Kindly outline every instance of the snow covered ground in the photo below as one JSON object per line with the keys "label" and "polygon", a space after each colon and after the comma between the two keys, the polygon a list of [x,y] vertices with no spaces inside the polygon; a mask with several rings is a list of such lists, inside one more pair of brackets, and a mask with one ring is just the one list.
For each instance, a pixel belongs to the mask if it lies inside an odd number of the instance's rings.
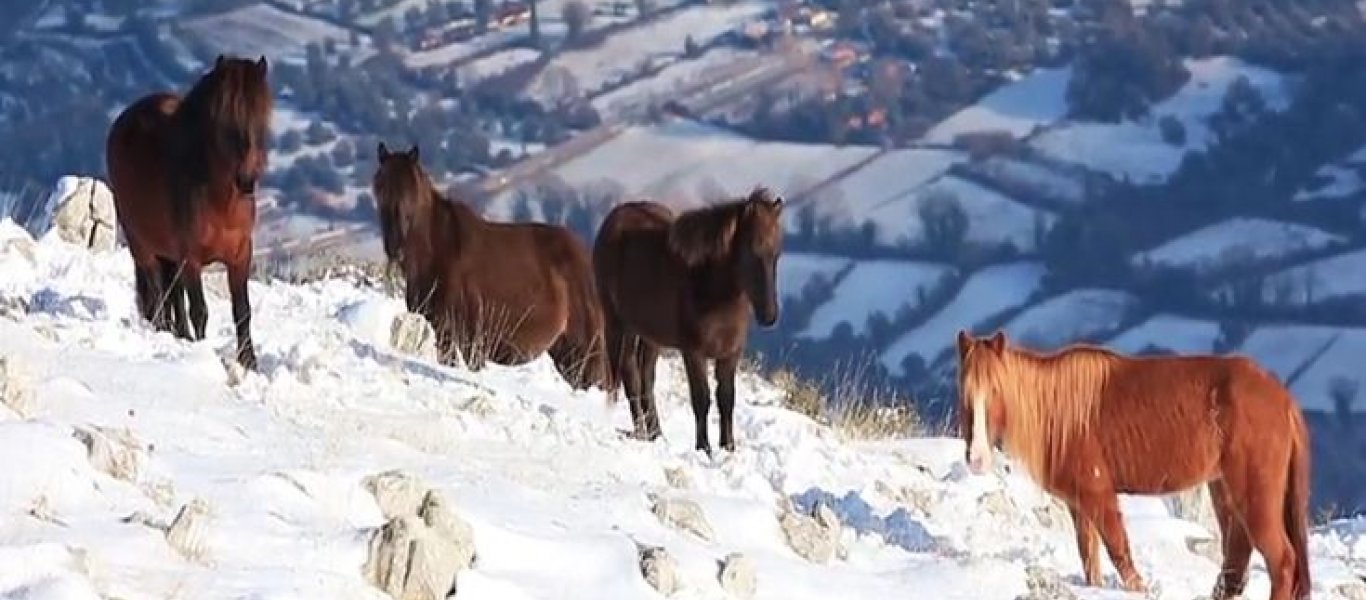
{"label": "snow covered ground", "polygon": [[969,226],[964,238],[967,242],[987,246],[995,246],[1005,243],[1013,244],[1017,249],[1028,251],[1034,249],[1037,238],[1057,220],[1052,213],[1034,208],[968,180],[946,174],[908,193],[879,205],[863,214],[863,221],[874,223],[877,227],[877,241],[885,245],[912,245],[924,241],[924,222],[920,217],[921,206],[933,198],[948,198],[956,201],[968,218]]}
{"label": "snow covered ground", "polygon": [[[1356,250],[1290,267],[1267,275],[1262,283],[1262,300],[1268,304],[1280,306],[1306,306],[1329,301],[1338,301],[1366,297],[1366,270],[1366,250]],[[1214,290],[1215,297],[1227,297],[1233,292],[1225,286]]]}
{"label": "snow covered ground", "polygon": [[880,361],[892,373],[902,373],[902,363],[910,354],[916,354],[930,364],[953,344],[954,337],[959,329],[971,329],[986,319],[1023,305],[1040,288],[1046,269],[1040,262],[1019,262],[987,267],[971,275],[960,290],[944,309],[890,345],[881,355]]}
{"label": "snow covered ground", "polygon": [[1123,324],[1128,315],[1138,307],[1140,301],[1130,293],[1109,289],[1077,289],[1048,299],[1026,310],[1007,323],[1004,328],[1017,342],[1042,350],[1052,350],[1077,340],[1092,339],[1099,334],[1111,332]]}
{"label": "snow covered ground", "polygon": [[852,263],[851,259],[838,256],[796,252],[782,253],[778,268],[778,280],[779,294],[782,301],[800,297],[807,285],[817,277],[833,283],[836,277]]}
{"label": "snow covered ground", "polygon": [[615,115],[627,110],[656,103],[661,105],[666,101],[676,99],[679,90],[691,84],[695,84],[726,73],[738,62],[750,60],[758,56],[757,52],[727,47],[716,47],[697,58],[674,62],[652,77],[634,82],[593,98],[591,104],[600,114]]}
{"label": "snow covered ground", "polygon": [[1311,226],[1254,217],[1233,217],[1174,238],[1152,249],[1136,254],[1130,261],[1137,266],[1154,266],[1185,269],[1201,274],[1219,270],[1241,261],[1260,262],[1285,258],[1345,243],[1345,238]]}
{"label": "snow covered ground", "polygon": [[[307,45],[331,40],[344,47],[350,43],[352,32],[319,19],[292,14],[265,3],[256,3],[234,10],[188,21],[184,28],[198,40],[217,52],[237,54],[249,57],[265,55],[271,60],[283,60],[298,64],[303,64]],[[365,54],[357,54],[352,57],[358,63],[368,56],[369,49]]]}
{"label": "snow covered ground", "polygon": [[1014,82],[1001,86],[973,105],[961,110],[932,128],[924,137],[925,142],[951,145],[957,136],[967,133],[1007,132],[1017,139],[1031,135],[1037,127],[1049,125],[1066,116],[1068,110],[1065,92],[1071,77],[1071,67],[1058,69],[1038,69]]}
{"label": "snow covered ground", "polygon": [[[233,382],[220,362],[232,343],[222,282],[209,278],[209,339],[190,344],[150,330],[134,318],[130,266],[124,251],[94,257],[50,237],[35,244],[15,225],[2,223],[0,232],[0,354],[7,360],[9,390],[28,390],[22,402],[9,391],[0,418],[0,597],[54,600],[386,598],[360,577],[368,538],[382,520],[375,500],[361,486],[362,477],[391,469],[409,470],[435,487],[473,528],[478,560],[457,581],[459,599],[659,598],[641,577],[635,543],[662,546],[676,559],[682,600],[727,598],[717,581],[717,560],[740,551],[756,565],[758,599],[892,598],[1009,600],[1025,592],[1027,564],[1058,571],[1083,600],[1119,599],[1110,568],[1110,590],[1079,587],[1079,564],[1067,515],[1018,474],[965,475],[960,442],[946,438],[855,442],[777,405],[779,391],[749,375],[739,383],[738,452],[707,458],[691,451],[691,420],[677,363],[669,359],[659,367],[665,438],[655,443],[626,442],[616,432],[628,422],[624,405],[608,406],[599,391],[572,393],[543,358],[521,368],[493,367],[476,374],[397,354],[387,343],[397,301],[339,279],[299,285],[251,283],[260,371]],[[1207,537],[1197,525],[1172,518],[1158,499],[1126,499],[1124,507],[1139,567],[1163,599],[1187,600],[1211,587],[1218,566],[1188,549],[1188,537]],[[809,562],[788,549],[774,507],[785,499],[803,507],[823,500],[843,522],[838,556],[825,563]],[[1313,538],[1316,599],[1337,597],[1331,590],[1352,578],[1347,563],[1366,554],[1355,525],[1345,522]],[[171,549],[158,527],[194,498],[208,506],[200,554],[187,558]],[[705,538],[667,526],[652,516],[649,494],[694,500],[711,526]],[[102,427],[134,458],[131,469],[99,470],[73,431]],[[1256,557],[1248,597],[1265,597],[1268,581]]]}
{"label": "snow covered ground", "polygon": [[594,94],[604,87],[638,72],[641,66],[659,60],[671,60],[684,54],[685,41],[690,37],[698,44],[703,44],[763,12],[768,5],[757,0],[747,0],[733,5],[703,5],[687,8],[654,21],[626,29],[608,37],[603,43],[592,47],[567,51],[557,56],[528,88],[528,96],[540,102],[552,102],[565,95],[564,75],[572,80],[574,89],[583,94]]}
{"label": "snow covered ground", "polygon": [[1255,329],[1238,350],[1255,358],[1284,380],[1291,378],[1290,387],[1304,409],[1330,412],[1334,410],[1332,387],[1339,379],[1359,385],[1364,383],[1360,363],[1361,352],[1366,352],[1366,330],[1358,328],[1341,328],[1305,325],[1270,325]]}
{"label": "snow covered ground", "polygon": [[799,337],[818,339],[829,337],[841,322],[849,322],[856,336],[867,334],[867,320],[878,312],[891,320],[903,306],[917,308],[938,289],[948,282],[947,277],[954,271],[950,267],[931,263],[890,260],[867,260],[858,262],[834,289],[831,300],[822,305],[812,314],[809,324]]}
{"label": "snow covered ground", "polygon": [[[1140,121],[1124,121],[1119,124],[1071,121],[1039,134],[1029,142],[1043,153],[1059,160],[1073,163],[1137,183],[1159,183],[1175,172],[1188,152],[1205,150],[1216,141],[1208,123],[1208,117],[1220,111],[1228,86],[1240,77],[1246,77],[1253,88],[1262,95],[1268,110],[1279,111],[1289,106],[1290,96],[1284,77],[1277,72],[1254,66],[1232,57],[1214,57],[1185,61],[1192,78],[1172,96],[1151,106],[1149,114]],[[1163,141],[1158,121],[1166,116],[1172,116],[1182,123],[1185,130],[1185,142],[1179,146]]]}
{"label": "snow covered ground", "polygon": [[1179,353],[1210,353],[1220,335],[1218,323],[1169,314],[1158,314],[1127,330],[1108,341],[1105,345],[1116,350],[1128,353],[1137,353],[1151,346]]}

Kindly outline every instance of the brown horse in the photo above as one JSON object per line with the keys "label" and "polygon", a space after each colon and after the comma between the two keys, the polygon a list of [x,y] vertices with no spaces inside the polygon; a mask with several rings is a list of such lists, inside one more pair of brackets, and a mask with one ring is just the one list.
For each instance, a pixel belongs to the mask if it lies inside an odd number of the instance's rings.
{"label": "brown horse", "polygon": [[1271,579],[1271,600],[1307,600],[1311,589],[1307,543],[1310,447],[1305,421],[1291,394],[1271,375],[1244,356],[1132,357],[1082,343],[1046,355],[1008,344],[1002,332],[979,340],[959,331],[960,436],[967,442],[967,462],[978,474],[990,468],[992,445],[1001,444],[1045,490],[1070,505],[1087,584],[1100,585],[1098,535],[1128,591],[1147,589],[1133,564],[1116,494],[1157,495],[1183,491],[1208,482],[1222,536],[1223,566],[1212,596],[1217,600],[1238,597],[1244,590],[1252,549],[1262,553]]}
{"label": "brown horse", "polygon": [[593,259],[606,322],[609,362],[617,380],[625,386],[637,439],[654,440],[661,434],[654,396],[655,365],[661,348],[677,348],[683,356],[695,422],[695,449],[711,453],[706,421],[711,403],[705,360],[715,360],[716,398],[720,419],[720,444],[724,450],[733,451],[734,378],[747,338],[749,322],[753,314],[762,326],[772,326],[779,317],[775,269],[782,245],[781,213],[783,201],[765,188],[756,188],[748,197],[674,216],[667,207],[650,201],[619,204],[606,217],[596,238]]}
{"label": "brown horse", "polygon": [[[250,330],[251,311],[248,290],[256,209],[254,190],[266,167],[273,101],[267,77],[269,69],[264,55],[257,61],[219,56],[210,71],[199,79],[183,98],[168,92],[153,93],[134,102],[114,120],[106,141],[106,163],[118,219],[134,262],[139,312],[156,326],[187,339],[204,339],[208,313],[202,289],[202,267],[215,261],[226,264],[237,338],[237,360],[251,370],[257,366]],[[182,297],[189,296],[189,320],[185,318]]]}
{"label": "brown horse", "polygon": [[381,142],[377,147],[378,165],[373,182],[386,258],[401,268],[406,282],[405,299],[408,310],[421,314],[433,325],[443,362],[449,362],[457,348],[471,370],[480,370],[488,360],[503,365],[522,364],[548,351],[559,371],[576,390],[598,385],[610,392],[615,387],[607,372],[600,311],[587,246],[565,227],[531,223],[508,224],[485,221],[463,202],[442,197],[421,167],[419,147],[393,153]]}

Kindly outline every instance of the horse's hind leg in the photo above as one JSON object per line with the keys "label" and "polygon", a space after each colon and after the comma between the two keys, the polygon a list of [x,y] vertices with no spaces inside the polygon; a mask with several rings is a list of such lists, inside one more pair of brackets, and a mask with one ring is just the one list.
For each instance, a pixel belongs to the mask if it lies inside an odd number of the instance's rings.
{"label": "horse's hind leg", "polygon": [[184,301],[183,268],[174,261],[162,258],[158,258],[158,276],[161,280],[163,292],[160,298],[160,311],[169,317],[176,336],[191,341],[196,340],[191,334],[185,308]]}
{"label": "horse's hind leg", "polygon": [[1212,600],[1231,600],[1242,595],[1247,582],[1252,546],[1245,524],[1237,511],[1238,503],[1226,484],[1219,479],[1210,483],[1210,494],[1220,529],[1223,563],[1212,594]]}
{"label": "horse's hind leg", "polygon": [[636,359],[641,385],[641,402],[643,410],[642,418],[645,422],[647,439],[652,440],[657,439],[662,434],[657,405],[655,397],[656,368],[659,351],[658,347],[641,337],[637,345]]}
{"label": "horse's hind leg", "polygon": [[1253,466],[1236,475],[1236,479],[1231,479],[1227,469],[1225,478],[1236,504],[1234,510],[1241,513],[1252,545],[1263,557],[1271,582],[1270,600],[1292,600],[1295,578],[1296,556],[1285,527],[1284,504],[1284,489],[1288,476],[1287,470],[1276,466],[1286,464],[1284,460],[1273,460],[1269,451],[1249,461]]}
{"label": "horse's hind leg", "polygon": [[1099,553],[1100,540],[1096,525],[1076,508],[1069,506],[1069,511],[1072,517],[1080,556],[1087,585],[1093,587],[1100,587],[1104,584],[1101,575],[1102,571]]}

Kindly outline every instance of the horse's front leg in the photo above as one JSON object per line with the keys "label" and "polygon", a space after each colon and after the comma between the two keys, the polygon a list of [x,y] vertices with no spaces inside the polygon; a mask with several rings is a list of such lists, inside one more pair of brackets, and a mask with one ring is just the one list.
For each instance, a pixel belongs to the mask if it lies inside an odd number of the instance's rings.
{"label": "horse's front leg", "polygon": [[[208,313],[203,289],[202,274],[202,265],[192,262],[186,262],[179,276],[181,290],[174,295],[177,305],[181,304],[178,297],[182,294],[187,297],[189,305],[188,310],[189,321],[193,328],[194,335],[192,339],[201,340],[205,339]],[[183,311],[178,309],[176,314],[178,319],[184,320]]]}
{"label": "horse's front leg", "polygon": [[684,352],[683,356],[686,375],[689,383],[690,399],[695,421],[695,449],[711,455],[711,449],[707,427],[707,422],[711,401],[709,386],[706,371],[706,359],[700,352]]}
{"label": "horse's front leg", "polygon": [[257,370],[257,359],[251,335],[251,309],[248,291],[248,285],[250,274],[251,244],[247,242],[244,249],[235,260],[227,261],[228,280],[232,306],[232,314],[235,325],[237,344],[237,360],[247,370]]}
{"label": "horse's front leg", "polygon": [[1076,501],[1083,516],[1097,527],[1108,554],[1122,581],[1124,589],[1131,592],[1146,593],[1147,587],[1135,567],[1133,560],[1116,493],[1112,487],[1102,488],[1096,485],[1090,485],[1087,490],[1082,492]]}
{"label": "horse's front leg", "polygon": [[720,423],[720,444],[722,449],[733,453],[736,448],[733,432],[733,414],[735,403],[735,378],[739,361],[739,355],[717,359],[715,365],[715,376],[717,384],[716,397]]}
{"label": "horse's front leg", "polygon": [[1093,587],[1100,587],[1104,584],[1101,575],[1101,567],[1099,553],[1099,534],[1094,523],[1073,505],[1068,507],[1072,518],[1079,552],[1087,585]]}

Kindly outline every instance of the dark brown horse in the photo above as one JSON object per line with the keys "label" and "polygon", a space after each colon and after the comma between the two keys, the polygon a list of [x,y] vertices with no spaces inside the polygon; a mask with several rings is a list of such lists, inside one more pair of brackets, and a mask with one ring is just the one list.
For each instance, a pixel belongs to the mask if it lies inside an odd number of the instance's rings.
{"label": "dark brown horse", "polygon": [[1116,494],[1155,495],[1175,493],[1208,483],[1222,535],[1223,565],[1212,596],[1217,600],[1238,597],[1244,589],[1252,549],[1263,554],[1271,582],[1271,600],[1305,600],[1311,591],[1307,543],[1310,449],[1306,424],[1296,402],[1282,384],[1246,356],[1132,357],[1089,345],[1075,345],[1047,355],[1008,345],[1002,332],[982,340],[958,332],[960,434],[967,443],[967,460],[974,473],[989,470],[993,445],[1001,444],[1046,491],[1066,502],[1072,513],[1087,585],[1100,585],[1098,536],[1129,591],[1147,589],[1134,566]]}
{"label": "dark brown horse", "polygon": [[442,197],[420,165],[419,148],[393,153],[382,142],[377,146],[378,166],[373,182],[386,257],[401,268],[406,284],[405,299],[408,310],[423,315],[433,326],[443,361],[451,360],[457,348],[471,370],[480,370],[488,360],[503,365],[522,364],[547,351],[562,375],[576,390],[598,385],[610,393],[615,387],[607,371],[600,312],[587,246],[566,228],[538,223],[498,223],[484,220],[463,202]]}
{"label": "dark brown horse", "polygon": [[716,398],[720,419],[720,444],[724,450],[734,451],[733,419],[735,374],[746,342],[751,315],[767,328],[779,319],[775,271],[782,244],[781,212],[783,200],[758,187],[748,197],[674,216],[666,206],[648,201],[620,204],[607,215],[596,238],[593,261],[606,320],[607,345],[613,372],[626,389],[634,427],[633,436],[651,441],[661,434],[653,392],[656,362],[661,348],[677,348],[683,356],[695,421],[695,449],[711,453],[706,421],[711,402],[705,361],[715,360]]}
{"label": "dark brown horse", "polygon": [[[267,77],[268,67],[265,56],[256,61],[218,56],[212,69],[198,80],[183,98],[168,92],[153,93],[134,102],[115,119],[107,138],[106,161],[118,219],[134,262],[139,312],[156,326],[187,339],[204,339],[207,317],[201,274],[204,266],[218,261],[226,264],[237,340],[237,360],[251,370],[257,365],[250,330],[251,311],[248,290],[256,209],[254,190],[266,167],[273,101]],[[185,318],[182,296],[189,298],[189,320]]]}

